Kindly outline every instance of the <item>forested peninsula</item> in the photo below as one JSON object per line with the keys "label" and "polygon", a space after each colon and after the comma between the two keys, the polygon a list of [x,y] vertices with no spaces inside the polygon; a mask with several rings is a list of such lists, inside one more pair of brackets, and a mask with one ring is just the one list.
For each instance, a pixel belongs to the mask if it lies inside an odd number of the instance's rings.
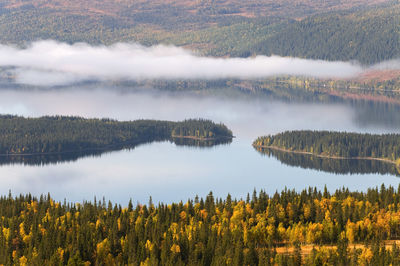
{"label": "forested peninsula", "polygon": [[6,115],[0,115],[0,154],[4,156],[11,155],[21,155],[50,154],[70,152],[79,152],[100,149],[105,150],[111,147],[119,146],[123,148],[154,141],[161,141],[170,140],[173,138],[191,138],[199,141],[216,140],[223,138],[229,139],[233,137],[231,132],[224,124],[216,124],[210,120],[196,119],[187,120],[180,122],[149,120],[145,120],[127,121],[123,122],[109,119],[87,119],[80,117],[54,116],[48,116],[37,118],[26,118],[18,116]]}
{"label": "forested peninsula", "polygon": [[185,202],[166,204],[154,204],[150,198],[149,204],[142,204],[122,206],[104,200],[71,204],[54,201],[49,195],[37,198],[29,194],[16,197],[11,195],[0,197],[0,264],[9,265],[279,265],[400,265],[400,248],[395,244],[400,235],[400,187],[396,190],[392,187],[386,188],[383,184],[380,189],[370,189],[366,192],[352,192],[344,188],[332,193],[311,188],[298,192],[288,189],[270,196],[263,191],[249,195],[244,199],[233,199],[229,194],[225,199],[215,198],[211,192],[204,198],[196,197]]}
{"label": "forested peninsula", "polygon": [[257,138],[253,143],[254,148],[269,148],[287,152],[303,154],[311,154],[320,157],[336,159],[361,159],[378,160],[396,164],[398,167],[400,164],[400,134],[381,134],[383,135],[325,131],[319,131],[301,130],[299,131],[288,131],[274,135],[270,135]]}

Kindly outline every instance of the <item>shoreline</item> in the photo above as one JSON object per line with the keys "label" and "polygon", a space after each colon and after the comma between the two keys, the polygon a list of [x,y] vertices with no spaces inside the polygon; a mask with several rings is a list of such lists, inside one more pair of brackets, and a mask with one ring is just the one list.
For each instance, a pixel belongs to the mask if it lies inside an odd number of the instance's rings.
{"label": "shoreline", "polygon": [[213,141],[221,139],[231,139],[236,138],[233,136],[226,136],[210,138],[206,138],[191,136],[183,136],[175,135],[171,135],[171,138],[185,139],[189,139],[203,141]]}
{"label": "shoreline", "polygon": [[348,157],[338,156],[326,155],[318,154],[310,152],[303,151],[289,150],[284,148],[276,147],[278,146],[266,145],[253,145],[255,144],[251,145],[256,148],[266,148],[280,151],[290,153],[299,154],[310,155],[321,158],[333,159],[348,160],[353,160],[351,159],[358,160],[371,160],[384,162],[388,163],[393,164],[397,167],[400,167],[400,164],[395,161],[383,158],[367,157]]}
{"label": "shoreline", "polygon": [[[95,148],[96,147],[77,150],[72,150],[62,151],[50,152],[28,153],[16,153],[0,154],[0,157],[27,156],[31,156],[52,155],[58,155],[71,153],[92,152],[101,151],[99,152],[116,151],[112,149],[114,148],[126,145],[135,147],[136,146],[147,143],[148,142],[144,142],[142,143],[135,141],[131,141],[133,142],[118,143],[114,144],[110,144],[103,147],[99,147]],[[175,138],[182,139],[190,139],[202,141],[206,141],[222,139],[231,139],[235,136],[229,137],[207,138],[201,138],[189,136],[171,136],[171,139]],[[155,140],[153,141],[149,141],[152,142],[161,141],[159,140]],[[166,142],[169,139],[165,139]],[[127,148],[123,148],[120,150],[125,149]],[[117,149],[115,150],[119,150],[121,149]]]}

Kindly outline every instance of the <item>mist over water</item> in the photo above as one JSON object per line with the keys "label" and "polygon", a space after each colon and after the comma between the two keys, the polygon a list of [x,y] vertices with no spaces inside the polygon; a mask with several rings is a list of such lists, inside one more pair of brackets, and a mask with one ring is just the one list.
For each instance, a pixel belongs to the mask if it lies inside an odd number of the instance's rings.
{"label": "mist over water", "polygon": [[[224,123],[231,128],[236,136],[252,140],[259,135],[270,134],[293,129],[335,130],[379,133],[394,132],[400,125],[394,122],[398,120],[398,109],[390,110],[384,103],[355,102],[351,103],[339,102],[284,102],[267,97],[255,96],[245,97],[213,94],[207,95],[200,95],[187,92],[172,93],[149,89],[139,90],[127,90],[123,88],[108,87],[98,88],[72,88],[41,90],[20,90],[6,89],[0,90],[0,113],[36,117],[47,115],[59,115],[80,116],[88,118],[110,118],[120,120],[151,119],[180,121],[189,118],[204,118]],[[388,117],[388,121],[383,121],[382,117]],[[362,113],[366,113],[367,117],[362,117]]]}
{"label": "mist over water", "polygon": [[33,42],[24,49],[0,44],[0,67],[4,68],[1,74],[12,78],[14,83],[41,86],[49,86],[66,85],[89,80],[130,80],[153,79],[215,79],[234,78],[245,79],[264,78],[279,75],[288,75],[307,76],[323,78],[345,78],[354,77],[368,70],[381,69],[400,69],[400,60],[393,60],[366,68],[354,62],[329,61],[273,56],[257,56],[249,58],[219,58],[199,56],[188,50],[178,47],[161,45],[146,47],[132,43],[120,43],[110,46],[91,46],[85,43],[69,44],[49,40]]}
{"label": "mist over water", "polygon": [[363,110],[357,105],[342,103],[282,102],[264,97],[237,97],[210,95],[197,95],[193,93],[168,93],[154,90],[132,91],[113,88],[90,89],[76,88],[66,88],[55,90],[0,90],[0,113],[14,114],[35,117],[46,115],[77,115],[85,117],[106,117],[120,120],[149,119],[182,120],[188,118],[206,118],[225,123],[233,132],[236,137],[231,144],[199,149],[192,147],[180,147],[167,142],[142,145],[132,150],[107,153],[99,157],[86,157],[73,162],[41,166],[5,165],[0,167],[0,194],[7,194],[9,189],[14,193],[31,193],[35,195],[51,192],[53,197],[59,200],[67,199],[72,201],[91,200],[94,195],[125,204],[131,199],[145,203],[151,194],[154,201],[172,202],[192,198],[197,194],[203,196],[212,190],[217,197],[225,197],[228,193],[237,198],[244,197],[255,188],[272,193],[285,187],[301,189],[311,186],[322,188],[326,185],[331,191],[343,186],[361,190],[384,183],[397,186],[399,180],[396,176],[375,174],[355,175],[339,175],[285,165],[276,159],[262,156],[252,148],[251,143],[258,136],[293,129],[320,129],[378,133],[399,132],[400,128],[389,121],[384,125],[369,115],[360,122],[360,112],[379,113],[387,116],[388,109],[375,110],[373,105],[366,105]]}
{"label": "mist over water", "polygon": [[356,124],[356,111],[349,105],[333,103],[286,103],[266,98],[255,98],[242,99],[235,97],[202,96],[185,93],[170,93],[153,90],[146,91],[126,92],[114,88],[92,89],[91,90],[67,88],[62,90],[37,90],[33,91],[19,90],[6,90],[0,91],[0,113],[13,114],[32,117],[37,117],[47,115],[58,115],[81,116],[88,118],[110,118],[120,120],[151,119],[180,121],[189,118],[205,118],[224,123],[233,130],[234,134],[238,137],[252,140],[260,135],[277,133],[284,130],[299,129],[315,129],[365,131],[376,131],[389,132],[393,129],[378,127],[373,130],[373,121],[363,129]]}

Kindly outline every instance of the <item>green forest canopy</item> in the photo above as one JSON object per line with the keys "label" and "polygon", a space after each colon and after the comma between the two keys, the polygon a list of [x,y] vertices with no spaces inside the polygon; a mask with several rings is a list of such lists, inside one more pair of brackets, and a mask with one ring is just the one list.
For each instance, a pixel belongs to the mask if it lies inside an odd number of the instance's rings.
{"label": "green forest canopy", "polygon": [[[166,4],[160,5],[131,5],[116,11],[109,7],[106,11],[97,13],[88,9],[69,10],[66,8],[48,5],[36,7],[27,1],[24,5],[9,7],[5,3],[0,12],[0,42],[23,45],[36,40],[53,39],[70,43],[85,42],[92,44],[110,44],[118,42],[134,41],[146,45],[165,43],[188,47],[210,56],[238,56],[247,57],[254,54],[289,56],[329,60],[356,60],[364,64],[371,64],[386,60],[400,57],[400,4],[396,1],[383,4],[363,7],[363,4],[357,3],[349,7],[338,8],[318,7],[312,3],[295,5],[286,3],[282,6],[271,3],[268,7],[264,2],[254,6],[246,5],[246,13],[243,14],[243,3],[236,8],[219,8],[213,5],[193,10]],[[243,15],[255,13],[254,17]],[[294,11],[289,16],[288,10]],[[327,2],[330,6],[335,5]],[[209,1],[199,1],[205,3]]]}
{"label": "green forest canopy", "polygon": [[26,118],[17,116],[5,115],[0,115],[0,154],[22,154],[55,153],[73,151],[82,151],[90,149],[105,149],[109,146],[115,145],[128,144],[133,146],[142,143],[160,140],[167,140],[171,138],[174,131],[174,137],[192,137],[197,139],[218,138],[232,138],[232,133],[224,124],[216,124],[209,120],[197,119],[193,119],[177,122],[150,120],[140,120],[125,122],[121,122],[109,119],[87,119],[79,117],[49,116],[38,118]]}
{"label": "green forest canopy", "polygon": [[318,155],[322,155],[353,158],[359,157],[372,158],[379,158],[394,161],[400,159],[400,134],[384,134],[380,135],[342,132],[324,131],[298,130],[300,131],[288,131],[281,133],[257,138],[252,145],[256,147],[276,147],[291,151],[295,151],[306,152]]}

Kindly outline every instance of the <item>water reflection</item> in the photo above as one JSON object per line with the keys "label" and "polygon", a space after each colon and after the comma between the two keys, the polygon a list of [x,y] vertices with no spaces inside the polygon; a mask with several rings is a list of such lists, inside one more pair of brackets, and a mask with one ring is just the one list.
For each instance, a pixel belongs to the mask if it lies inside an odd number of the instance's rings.
{"label": "water reflection", "polygon": [[[120,120],[150,119],[171,120],[175,121],[201,117],[224,123],[240,135],[246,132],[246,137],[254,138],[260,135],[277,132],[288,129],[325,129],[370,132],[397,132],[400,127],[400,101],[393,99],[385,98],[374,101],[369,97],[356,98],[347,96],[333,95],[316,91],[309,92],[296,90],[292,91],[282,87],[275,88],[272,92],[267,90],[252,92],[238,88],[218,88],[180,92],[161,91],[152,89],[112,87],[98,87],[65,88],[44,90],[36,89],[0,89],[0,113],[39,117],[43,115],[74,115],[88,117],[105,117]],[[258,129],[263,125],[263,131]]]}
{"label": "water reflection", "polygon": [[203,118],[223,123],[231,129],[236,137],[230,145],[221,144],[210,148],[200,148],[197,142],[187,144],[183,141],[154,143],[137,146],[131,151],[95,152],[85,157],[75,154],[52,158],[13,158],[0,167],[0,195],[6,195],[10,188],[14,194],[30,192],[35,195],[51,192],[55,199],[78,201],[85,199],[92,200],[94,195],[126,204],[130,198],[146,203],[150,195],[157,201],[167,202],[184,200],[197,194],[204,197],[211,189],[216,197],[225,197],[228,193],[237,198],[244,197],[254,189],[263,189],[270,193],[286,188],[304,189],[309,186],[316,186],[321,190],[326,185],[330,191],[346,186],[353,190],[362,190],[383,184],[397,186],[400,180],[391,173],[390,166],[375,167],[372,161],[358,166],[350,165],[347,169],[362,169],[350,177],[345,170],[340,174],[293,167],[283,164],[273,156],[266,158],[255,152],[250,143],[259,136],[290,130],[332,130],[377,133],[400,133],[400,110],[398,104],[384,101],[375,102],[364,99],[346,99],[342,97],[310,92],[308,97],[297,96],[277,97],[289,93],[276,88],[276,93],[252,92],[236,89],[216,88],[212,90],[195,90],[188,92],[168,92],[155,90],[111,87],[97,88],[80,87],[49,90],[20,89],[0,89],[0,113],[36,117],[46,115],[74,115],[86,117],[105,117],[121,120],[152,119],[178,121],[190,118]]}
{"label": "water reflection", "polygon": [[20,164],[28,166],[44,166],[50,164],[54,164],[70,162],[74,162],[81,158],[88,157],[99,157],[107,153],[110,153],[115,151],[126,150],[130,151],[139,146],[149,144],[155,142],[162,142],[167,141],[173,143],[177,146],[183,146],[192,147],[196,149],[201,148],[205,148],[205,149],[220,145],[228,145],[232,142],[232,138],[220,138],[213,140],[200,140],[196,139],[174,138],[169,139],[145,142],[138,144],[126,144],[109,146],[103,149],[95,149],[76,152],[67,152],[48,154],[26,155],[16,155],[0,156],[0,165],[16,165]]}
{"label": "water reflection", "polygon": [[260,153],[269,157],[274,157],[284,164],[291,166],[300,167],[306,169],[312,169],[337,174],[379,174],[383,175],[388,174],[400,176],[400,171],[395,164],[374,160],[341,159],[335,159],[323,158],[311,155],[286,152],[268,148],[254,148]]}
{"label": "water reflection", "polygon": [[185,146],[199,148],[208,148],[219,145],[228,145],[232,142],[232,138],[220,138],[212,140],[202,140],[186,138],[172,138],[172,140],[171,140],[175,145],[180,146]]}

